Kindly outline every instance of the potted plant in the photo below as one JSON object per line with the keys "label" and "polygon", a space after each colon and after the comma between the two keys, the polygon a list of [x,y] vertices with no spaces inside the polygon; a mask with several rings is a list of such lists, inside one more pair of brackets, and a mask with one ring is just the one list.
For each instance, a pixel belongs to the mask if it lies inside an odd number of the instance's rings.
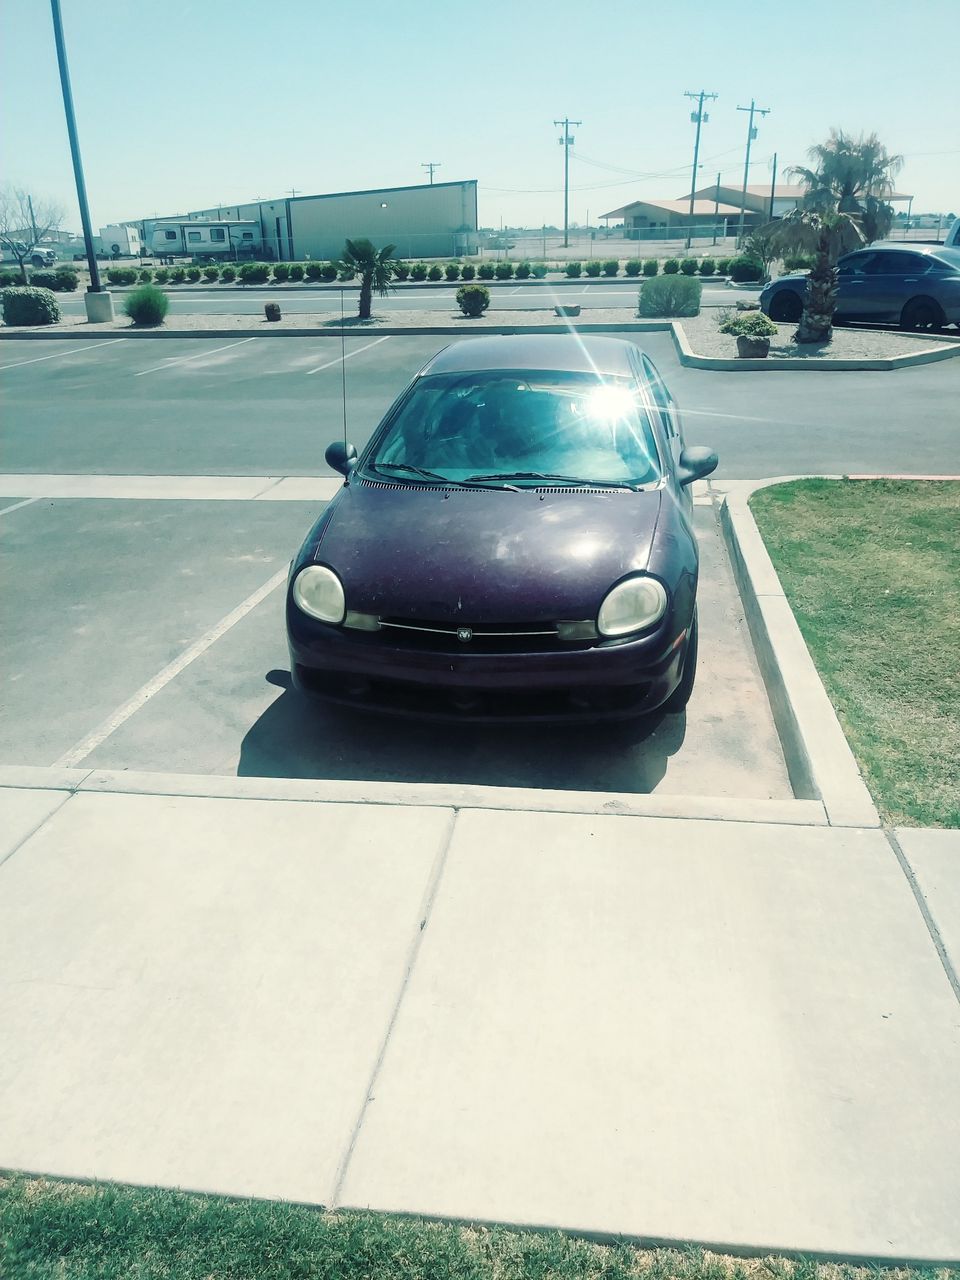
{"label": "potted plant", "polygon": [[726,314],[720,317],[720,332],[737,337],[738,358],[766,358],[769,353],[771,337],[777,334],[777,326],[759,311],[745,311],[734,315]]}

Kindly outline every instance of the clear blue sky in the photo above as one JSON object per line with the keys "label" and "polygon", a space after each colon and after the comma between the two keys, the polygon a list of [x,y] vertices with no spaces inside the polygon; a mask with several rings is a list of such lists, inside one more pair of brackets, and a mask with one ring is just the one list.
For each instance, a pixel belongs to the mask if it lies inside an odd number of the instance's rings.
{"label": "clear blue sky", "polygon": [[[957,128],[957,0],[808,0],[798,5],[712,0],[490,0],[469,5],[427,0],[61,0],[93,224],[263,197],[411,184],[426,179],[420,162],[440,161],[436,180],[479,179],[481,225],[535,225],[562,220],[562,152],[552,120],[565,116],[581,119],[571,160],[571,220],[582,222],[635,198],[677,197],[689,189],[693,136],[684,89],[717,91],[703,135],[701,183],[741,180],[747,117],[735,109],[754,98],[772,113],[760,122],[750,182],[769,182],[771,155],[777,150],[781,166],[804,161],[806,148],[836,125],[853,132],[876,130],[889,149],[908,157],[898,187],[915,195],[914,211],[960,211],[960,133]],[[48,0],[1,0],[0,101],[2,179],[62,202],[68,227],[79,228]]]}

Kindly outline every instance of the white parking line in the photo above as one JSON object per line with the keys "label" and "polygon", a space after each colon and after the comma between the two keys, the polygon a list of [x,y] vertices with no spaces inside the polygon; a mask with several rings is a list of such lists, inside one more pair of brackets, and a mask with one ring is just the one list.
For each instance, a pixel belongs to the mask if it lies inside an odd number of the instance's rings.
{"label": "white parking line", "polygon": [[190,356],[169,358],[166,363],[138,372],[134,376],[145,376],[146,374],[174,367],[176,365],[214,354],[256,340],[256,337],[249,337],[210,351],[204,351]]}
{"label": "white parking line", "polygon": [[364,351],[385,341],[389,340],[390,335],[386,335],[363,346],[336,358],[336,359],[315,368],[307,371],[308,375],[319,372],[339,364],[343,361],[363,352]]}
{"label": "white parking line", "polygon": [[82,346],[78,344],[77,349],[60,352],[50,355],[12,363],[0,366],[0,370],[17,367],[60,357],[84,353],[123,341],[122,337],[117,339]]}
{"label": "white parking line", "polygon": [[183,670],[259,604],[287,578],[288,566],[284,566],[256,591],[223,618],[143,686],[96,729],[84,738],[55,762],[54,768],[74,767],[94,750]]}
{"label": "white parking line", "polygon": [[30,497],[6,507],[0,510],[0,517],[21,508],[41,500],[39,497]]}

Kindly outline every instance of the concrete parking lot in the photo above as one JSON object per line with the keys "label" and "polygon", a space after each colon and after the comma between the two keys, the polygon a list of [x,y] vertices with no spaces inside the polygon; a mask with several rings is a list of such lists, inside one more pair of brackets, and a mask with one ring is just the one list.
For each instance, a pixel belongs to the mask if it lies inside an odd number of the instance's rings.
{"label": "concrete parking lot", "polygon": [[[653,719],[636,732],[596,728],[495,727],[419,725],[328,708],[289,690],[283,619],[283,590],[287,563],[318,512],[317,504],[279,501],[41,500],[23,505],[0,499],[5,580],[16,584],[16,603],[3,622],[8,714],[0,734],[0,763],[307,778],[466,783],[604,791],[782,798],[792,796],[762,682],[756,667],[712,504],[697,506],[696,521],[702,549],[700,682],[686,716]],[[189,663],[171,673],[170,666],[195,650]]]}

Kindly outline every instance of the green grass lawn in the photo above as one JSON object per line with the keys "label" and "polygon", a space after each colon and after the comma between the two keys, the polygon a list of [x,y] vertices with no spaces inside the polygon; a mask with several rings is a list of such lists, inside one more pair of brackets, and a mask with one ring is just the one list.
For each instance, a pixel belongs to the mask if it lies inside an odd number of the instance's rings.
{"label": "green grass lawn", "polygon": [[449,1225],[363,1213],[335,1213],[264,1201],[237,1201],[165,1191],[0,1176],[0,1274],[6,1280],[364,1280],[680,1280],[946,1280],[957,1272],[794,1262],[775,1257],[743,1260],[710,1253],[599,1245],[553,1233],[530,1233]]}
{"label": "green grass lawn", "polygon": [[885,823],[960,827],[960,482],[843,481],[803,480],[756,492],[749,502],[801,630]]}

